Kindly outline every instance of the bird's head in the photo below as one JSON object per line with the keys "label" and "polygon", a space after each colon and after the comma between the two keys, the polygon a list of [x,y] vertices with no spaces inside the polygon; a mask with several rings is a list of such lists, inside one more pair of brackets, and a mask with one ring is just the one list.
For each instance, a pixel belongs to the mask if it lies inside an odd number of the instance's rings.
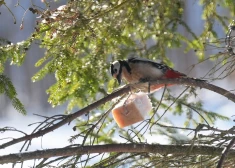
{"label": "bird's head", "polygon": [[119,60],[114,62],[111,64],[110,70],[113,77],[116,78],[120,86],[122,78],[122,61]]}

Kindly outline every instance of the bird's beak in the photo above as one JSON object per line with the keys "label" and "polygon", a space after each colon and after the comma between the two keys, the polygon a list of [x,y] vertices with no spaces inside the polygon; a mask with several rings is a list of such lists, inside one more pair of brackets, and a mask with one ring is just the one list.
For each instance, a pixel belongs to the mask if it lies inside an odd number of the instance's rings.
{"label": "bird's beak", "polygon": [[121,78],[122,78],[121,74],[118,74],[116,77],[117,80],[119,85],[121,85]]}

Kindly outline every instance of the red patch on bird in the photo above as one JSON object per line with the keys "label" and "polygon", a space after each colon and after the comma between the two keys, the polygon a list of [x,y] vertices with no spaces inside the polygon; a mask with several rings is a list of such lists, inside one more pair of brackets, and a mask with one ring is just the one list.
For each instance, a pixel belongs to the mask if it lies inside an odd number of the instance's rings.
{"label": "red patch on bird", "polygon": [[168,78],[180,78],[181,77],[186,76],[186,75],[176,71],[172,70],[167,70],[166,74],[165,72],[165,77]]}
{"label": "red patch on bird", "polygon": [[[170,69],[168,70],[167,70],[163,78],[167,79],[168,78],[180,78],[186,76],[186,75],[177,71],[175,71],[171,69]],[[153,92],[157,91],[164,87],[167,87],[175,85],[173,84],[158,84],[154,85],[151,85],[150,87],[150,91]]]}

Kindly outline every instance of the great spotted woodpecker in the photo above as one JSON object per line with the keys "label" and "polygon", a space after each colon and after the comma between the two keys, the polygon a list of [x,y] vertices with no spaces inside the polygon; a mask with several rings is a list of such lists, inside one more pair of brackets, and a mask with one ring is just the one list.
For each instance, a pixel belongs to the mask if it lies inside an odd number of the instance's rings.
{"label": "great spotted woodpecker", "polygon": [[[155,91],[165,86],[164,84],[152,85],[150,86],[145,83],[145,84],[139,82],[144,82],[153,81],[159,79],[173,78],[177,78],[188,77],[184,74],[174,70],[166,65],[152,61],[147,59],[139,58],[134,57],[126,60],[119,60],[112,63],[111,66],[110,70],[113,77],[116,78],[120,86],[123,77],[130,84],[132,84],[141,83],[135,87],[143,91]],[[170,86],[174,84],[169,84],[166,86]]]}

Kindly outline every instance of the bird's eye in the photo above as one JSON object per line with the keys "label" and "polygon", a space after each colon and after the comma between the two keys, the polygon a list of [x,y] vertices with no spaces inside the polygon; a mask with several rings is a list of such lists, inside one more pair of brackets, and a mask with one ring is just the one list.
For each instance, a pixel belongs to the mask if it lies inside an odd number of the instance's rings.
{"label": "bird's eye", "polygon": [[114,72],[117,73],[117,69],[114,69]]}

